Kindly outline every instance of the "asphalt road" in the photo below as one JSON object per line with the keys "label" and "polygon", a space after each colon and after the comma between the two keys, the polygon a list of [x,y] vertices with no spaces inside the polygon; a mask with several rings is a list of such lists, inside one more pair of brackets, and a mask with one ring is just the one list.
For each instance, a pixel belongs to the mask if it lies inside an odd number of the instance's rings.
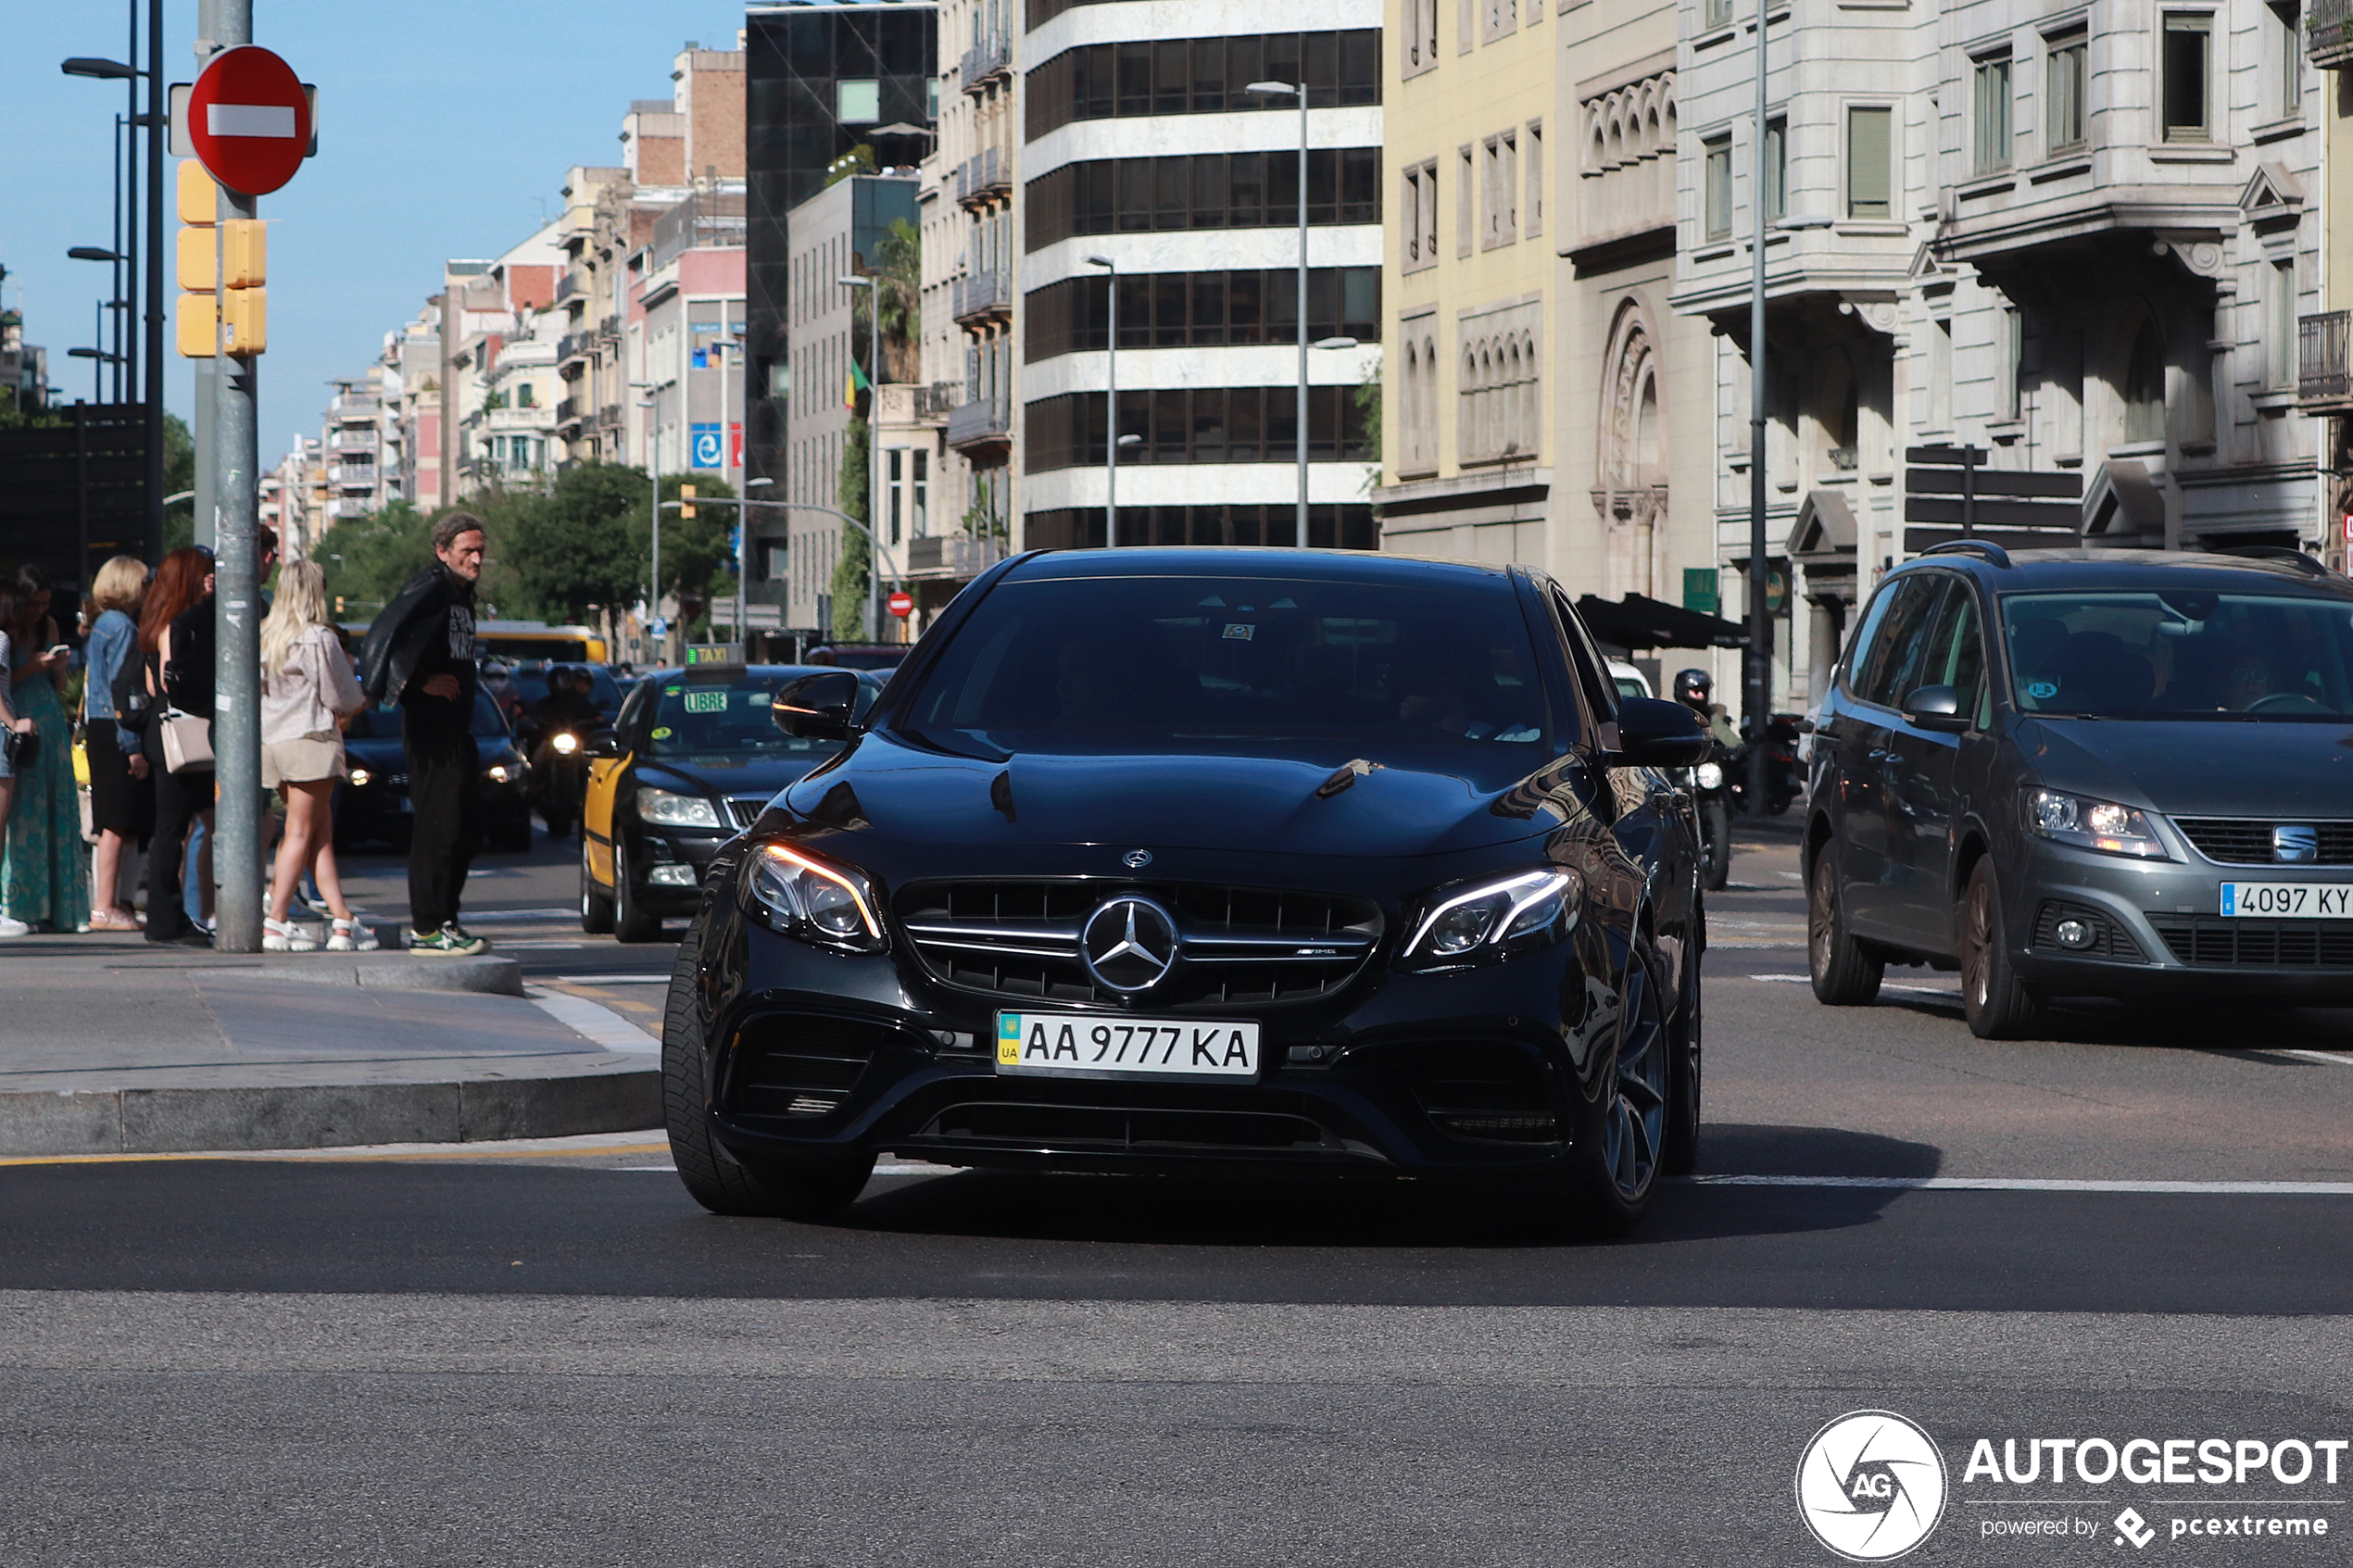
{"label": "asphalt road", "polygon": [[[1975,1439],[2353,1437],[2353,1034],[2344,1014],[2070,1012],[2047,1041],[1993,1046],[1968,1035],[1944,975],[1900,972],[1879,1007],[1824,1010],[1803,985],[1793,857],[1784,845],[1743,854],[1714,907],[1705,1178],[1671,1188],[1637,1238],[1578,1244],[1523,1216],[1382,1185],[1270,1191],[1232,1184],[890,1171],[835,1225],[711,1219],[691,1205],[654,1146],[529,1155],[45,1164],[0,1168],[0,1562],[1290,1563],[1829,1563],[1792,1500],[1799,1453],[1825,1421],[1860,1408],[1901,1411],[1937,1437],[1952,1483],[1945,1518],[1909,1562],[2028,1562],[2183,1555],[2208,1563],[2341,1562],[2353,1514],[2353,1455],[2335,1484],[2013,1484],[1963,1474]],[[610,980],[666,965],[668,949],[579,942],[516,953],[535,969]],[[544,854],[480,883],[469,921],[549,906],[570,863]],[[2222,1513],[2332,1520],[2332,1537],[2172,1538],[2171,1525]],[[2136,1549],[2112,1522],[2128,1503],[2158,1532]],[[2065,1519],[2068,1537],[1988,1532]]]}

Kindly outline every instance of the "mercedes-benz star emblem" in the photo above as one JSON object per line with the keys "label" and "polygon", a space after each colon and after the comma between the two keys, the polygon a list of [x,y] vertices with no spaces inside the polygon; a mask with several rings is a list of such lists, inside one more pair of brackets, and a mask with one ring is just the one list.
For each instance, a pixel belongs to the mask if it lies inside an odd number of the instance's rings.
{"label": "mercedes-benz star emblem", "polygon": [[1123,863],[1130,869],[1139,870],[1151,864],[1153,859],[1152,853],[1148,849],[1138,848],[1127,851],[1122,858]]}
{"label": "mercedes-benz star emblem", "polygon": [[1137,995],[1148,990],[1165,977],[1175,962],[1177,942],[1174,918],[1150,898],[1130,895],[1108,899],[1090,915],[1080,935],[1084,960],[1088,972],[1103,986],[1125,995]]}

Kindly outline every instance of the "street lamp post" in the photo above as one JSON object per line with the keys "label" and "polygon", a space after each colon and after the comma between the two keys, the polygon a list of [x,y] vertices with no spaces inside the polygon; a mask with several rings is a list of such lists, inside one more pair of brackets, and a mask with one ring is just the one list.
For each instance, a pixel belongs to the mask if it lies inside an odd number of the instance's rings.
{"label": "street lamp post", "polygon": [[1106,548],[1118,546],[1116,484],[1118,438],[1116,358],[1118,323],[1117,311],[1117,268],[1110,258],[1098,255],[1086,257],[1087,264],[1105,269],[1108,306],[1106,350],[1106,424],[1105,428]]}
{"label": "street lamp post", "polygon": [[[648,466],[650,479],[650,503],[651,583],[649,593],[649,621],[661,619],[660,566],[661,516],[662,506],[660,495],[658,428],[656,422],[657,403],[654,395],[660,389],[655,383],[631,382],[628,389],[647,394],[636,406],[648,412],[647,433]],[[654,640],[654,662],[663,663],[668,643],[666,626],[663,633]]]}
{"label": "street lamp post", "polygon": [[1304,548],[1309,540],[1309,363],[1308,175],[1310,123],[1307,84],[1264,82],[1248,84],[1247,93],[1270,95],[1293,94],[1298,100],[1300,114],[1297,187],[1298,258],[1297,263],[1297,385],[1294,425],[1297,463],[1297,492],[1294,546]]}
{"label": "street lamp post", "polygon": [[[880,291],[872,276],[842,275],[837,280],[840,286],[869,289],[869,470],[867,492],[870,522],[879,522],[881,510],[878,501],[880,482],[879,441],[880,408],[879,317]],[[869,543],[868,595],[864,625],[868,640],[880,643],[878,586],[881,564],[877,533],[871,527],[863,530]]]}

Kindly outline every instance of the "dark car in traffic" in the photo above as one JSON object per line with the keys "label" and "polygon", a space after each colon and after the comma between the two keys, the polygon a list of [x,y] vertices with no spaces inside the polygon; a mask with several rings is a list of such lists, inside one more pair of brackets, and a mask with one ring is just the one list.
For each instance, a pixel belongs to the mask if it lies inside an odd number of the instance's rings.
{"label": "dark car in traffic", "polygon": [[1819,999],[1844,1006],[1871,1000],[1890,962],[1958,969],[1967,1022],[1984,1037],[2012,1037],[2040,1029],[2056,997],[2342,1004],[2353,996],[2353,583],[2294,551],[2233,554],[2084,550],[2009,552],[1991,544],[1955,541],[1890,574],[1869,603],[1817,721],[1806,856],[1811,976]]}
{"label": "dark car in traffic", "polygon": [[[702,881],[720,846],[758,818],[776,793],[841,750],[840,739],[788,736],[774,721],[776,691],[816,667],[782,665],[708,665],[650,671],[635,684],[610,731],[593,737],[588,751],[580,881],[582,929],[635,943],[657,938],[664,917],[688,914],[699,904]],[[862,709],[881,690],[884,677],[861,673]]]}
{"label": "dark car in traffic", "polygon": [[[343,734],[348,774],[334,795],[334,838],[339,847],[374,842],[405,850],[415,821],[402,742],[402,710],[396,703],[371,706],[353,718]],[[502,713],[486,693],[477,692],[472,729],[480,755],[484,847],[501,851],[528,851],[532,837],[528,766]]]}
{"label": "dark car in traffic", "polygon": [[1690,804],[1666,771],[1694,763],[1708,743],[1688,709],[1619,696],[1566,596],[1538,572],[1338,552],[1131,548],[1024,555],[989,570],[951,603],[862,721],[850,671],[800,678],[776,698],[786,729],[849,744],[785,791],[714,859],[673,974],[664,1041],[671,1140],[688,1191],[717,1212],[819,1214],[855,1198],[881,1150],[958,1164],[1126,1172],[1242,1171],[1413,1176],[1503,1185],[1604,1231],[1638,1222],[1661,1173],[1690,1168],[1698,1138],[1702,922]]}

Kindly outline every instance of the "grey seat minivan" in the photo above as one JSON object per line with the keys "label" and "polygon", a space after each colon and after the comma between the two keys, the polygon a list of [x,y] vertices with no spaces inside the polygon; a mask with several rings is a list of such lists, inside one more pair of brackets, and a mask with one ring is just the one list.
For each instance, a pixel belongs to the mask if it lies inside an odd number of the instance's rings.
{"label": "grey seat minivan", "polygon": [[1874,998],[1888,962],[1959,969],[1967,1021],[1982,1038],[2032,1034],[2051,997],[2223,996],[2295,1004],[2353,1004],[2353,582],[2291,550],[2197,554],[2090,550],[2007,551],[1982,541],[1952,541],[1891,573],[1872,597],[1818,713],[1805,853],[1812,986],[1823,1003],[1853,1006]]}

